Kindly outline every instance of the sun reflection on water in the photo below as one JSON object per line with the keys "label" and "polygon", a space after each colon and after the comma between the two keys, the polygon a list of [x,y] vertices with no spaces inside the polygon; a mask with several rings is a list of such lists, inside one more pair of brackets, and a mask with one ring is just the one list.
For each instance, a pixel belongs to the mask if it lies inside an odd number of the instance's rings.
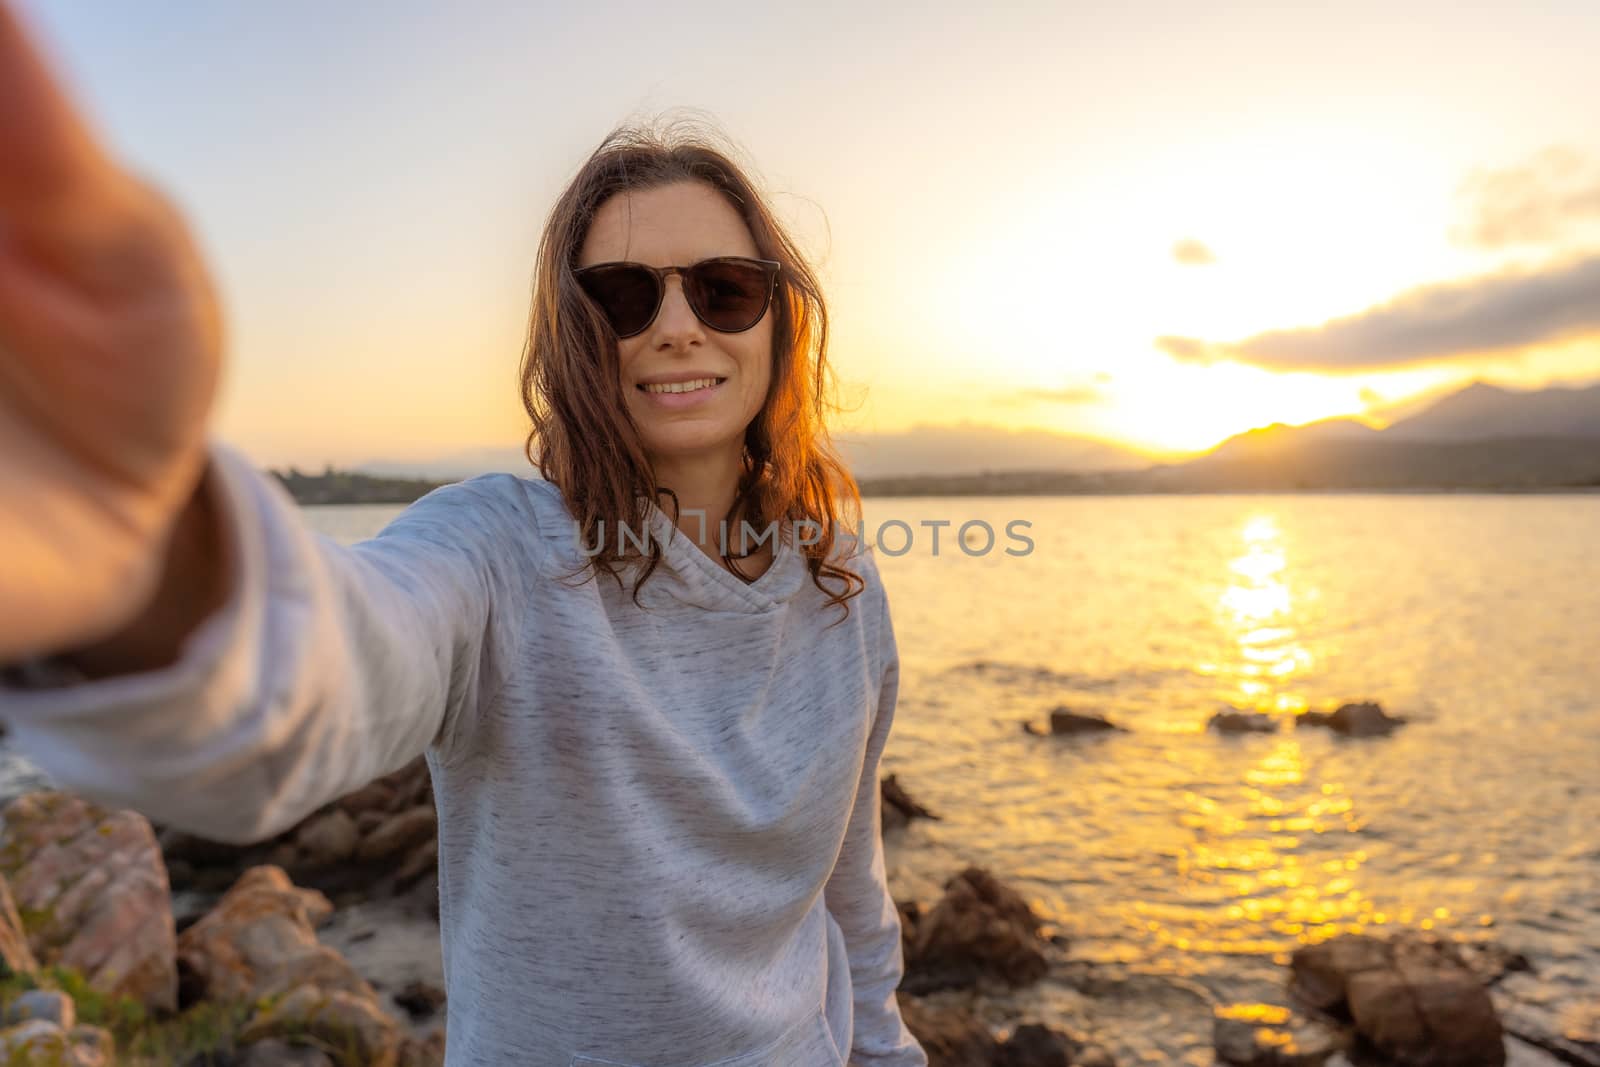
{"label": "sun reflection on water", "polygon": [[[1243,771],[1234,789],[1221,796],[1205,796],[1191,790],[1184,795],[1180,823],[1191,835],[1176,850],[1177,874],[1193,907],[1145,906],[1139,916],[1148,933],[1179,950],[1283,956],[1296,945],[1383,923],[1392,917],[1377,913],[1361,886],[1361,873],[1368,857],[1352,835],[1362,827],[1355,804],[1340,782],[1316,782],[1301,743],[1286,721],[1282,731]],[[1215,620],[1226,654],[1200,668],[1223,683],[1220,693],[1231,707],[1288,719],[1308,708],[1308,693],[1296,684],[1315,667],[1315,656],[1302,640],[1297,612],[1301,601],[1277,517],[1264,512],[1251,517],[1239,531],[1244,551],[1227,562],[1226,584],[1216,599]]]}
{"label": "sun reflection on water", "polygon": [[1214,672],[1231,679],[1235,690],[1234,705],[1247,710],[1291,715],[1305,709],[1305,699],[1283,688],[1295,676],[1307,672],[1315,665],[1311,652],[1300,642],[1295,624],[1296,598],[1288,580],[1287,552],[1276,516],[1264,512],[1249,518],[1239,532],[1245,551],[1227,564],[1230,580],[1218,599],[1217,616],[1221,630],[1230,636],[1235,655],[1225,667],[1212,666]]}
{"label": "sun reflection on water", "polygon": [[[957,866],[980,861],[1018,886],[1113,994],[1089,999],[1072,983],[1046,983],[1008,999],[1017,1019],[1093,1011],[1097,1024],[1148,1043],[1128,1062],[1210,1064],[1210,1014],[1195,993],[1205,989],[1224,1001],[1276,1002],[1288,988],[1284,965],[1294,949],[1344,932],[1429,928],[1449,939],[1496,942],[1565,963],[1550,988],[1582,981],[1600,943],[1593,914],[1571,906],[1600,865],[1583,832],[1600,821],[1588,770],[1598,743],[1589,651],[1573,631],[1597,632],[1596,605],[1550,573],[1556,560],[1572,575],[1591,563],[1600,511],[1569,521],[1573,502],[1431,499],[1262,496],[1175,501],[1077,501],[1059,504],[1057,550],[1032,557],[1055,570],[998,569],[964,585],[955,569],[902,572],[910,669],[910,709],[891,765],[945,820],[914,822],[902,836],[897,860],[906,897],[933,902]],[[1351,739],[1295,725],[1297,715],[1360,699],[1377,699],[1414,722],[1387,739]],[[1060,703],[1105,715],[1126,729],[1100,738],[1032,738],[1018,727]],[[1266,731],[1222,735],[1206,723],[1228,706],[1262,716],[1240,722]],[[1558,538],[1529,528],[1534,513],[1570,531]],[[1491,566],[1482,544],[1504,546]]]}

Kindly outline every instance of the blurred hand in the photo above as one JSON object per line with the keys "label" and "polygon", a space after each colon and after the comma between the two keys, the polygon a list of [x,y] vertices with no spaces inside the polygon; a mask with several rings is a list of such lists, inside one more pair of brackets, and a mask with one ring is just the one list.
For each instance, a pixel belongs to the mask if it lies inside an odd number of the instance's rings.
{"label": "blurred hand", "polygon": [[127,625],[150,604],[162,579],[168,537],[194,493],[204,462],[205,426],[220,363],[221,321],[211,282],[180,218],[158,195],[115,164],[93,136],[28,41],[15,14],[0,0],[0,664],[97,640]]}

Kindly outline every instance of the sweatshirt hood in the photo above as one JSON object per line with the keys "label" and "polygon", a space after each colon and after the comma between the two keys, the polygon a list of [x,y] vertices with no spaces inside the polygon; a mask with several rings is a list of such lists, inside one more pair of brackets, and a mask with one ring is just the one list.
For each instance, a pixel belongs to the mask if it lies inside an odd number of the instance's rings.
{"label": "sweatshirt hood", "polygon": [[[648,537],[661,547],[661,561],[639,590],[639,604],[658,612],[689,609],[760,614],[779,611],[798,594],[809,576],[806,558],[796,543],[794,523],[778,524],[773,559],[767,570],[753,582],[744,581],[697,547],[655,502],[640,497],[646,516],[645,529],[620,531],[609,527],[603,532],[607,544],[616,545],[620,532],[630,549]],[[545,545],[562,570],[585,570],[590,554],[579,541],[577,523],[558,488],[544,479],[525,480],[534,490],[535,508]],[[644,572],[620,571],[630,600],[635,576]]]}
{"label": "sweatshirt hood", "polygon": [[[753,582],[746,582],[698,547],[656,503],[645,499],[649,534],[662,549],[662,561],[640,590],[640,602],[652,606],[668,602],[717,611],[761,613],[779,610],[796,595],[809,574],[804,557],[796,546],[793,524],[783,523],[774,527],[774,558],[765,572]],[[736,530],[729,530],[730,541],[736,540]]]}

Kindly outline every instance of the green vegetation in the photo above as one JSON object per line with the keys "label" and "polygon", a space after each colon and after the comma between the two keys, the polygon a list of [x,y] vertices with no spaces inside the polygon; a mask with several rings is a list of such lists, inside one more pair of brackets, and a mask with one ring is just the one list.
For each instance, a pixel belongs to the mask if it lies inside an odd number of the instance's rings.
{"label": "green vegetation", "polygon": [[[154,1018],[138,1000],[124,996],[113,996],[91,988],[82,974],[70,967],[50,966],[35,974],[13,973],[0,980],[0,1011],[4,1011],[19,994],[34,989],[57,990],[73,998],[79,1024],[103,1027],[114,1035],[117,1061],[194,1067],[223,1062],[235,1048],[234,1036],[247,1019],[271,1001],[223,1006],[205,1001],[169,1018]],[[47,1063],[19,1049],[4,1066]]]}
{"label": "green vegetation", "polygon": [[388,478],[336,470],[329,466],[320,474],[306,474],[292,467],[286,471],[270,470],[270,474],[283,484],[295,501],[301,505],[358,504],[409,504],[444,483],[420,479]]}
{"label": "green vegetation", "polygon": [[[1600,488],[1592,453],[1564,439],[1501,442],[1315,442],[1242,458],[1210,456],[1189,463],[1138,470],[1084,471],[1027,470],[950,474],[929,473],[861,478],[858,483],[863,497],[1121,495],[1263,492],[1574,492]],[[422,479],[384,478],[328,468],[320,475],[270,470],[300,505],[408,504],[445,483]]]}

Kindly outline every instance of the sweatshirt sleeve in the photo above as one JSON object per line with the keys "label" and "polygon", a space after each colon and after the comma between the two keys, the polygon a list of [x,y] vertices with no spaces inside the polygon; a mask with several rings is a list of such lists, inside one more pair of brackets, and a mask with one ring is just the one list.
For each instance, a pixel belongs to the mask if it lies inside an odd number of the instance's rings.
{"label": "sweatshirt sleeve", "polygon": [[875,714],[856,795],[841,853],[825,887],[825,904],[844,934],[853,990],[853,1036],[849,1059],[850,1067],[928,1067],[928,1056],[903,1022],[895,993],[904,973],[900,916],[889,891],[882,843],[880,761],[892,724],[898,696],[899,662],[897,647],[885,596],[879,638],[882,672]]}
{"label": "sweatshirt sleeve", "polygon": [[376,538],[348,548],[310,530],[282,487],[229,448],[212,446],[209,479],[228,548],[232,588],[226,605],[191,634],[176,664],[159,670],[42,689],[0,688],[0,704],[14,744],[60,787],[110,806],[137,809],[159,823],[222,842],[253,843],[289,828],[322,805],[434,748],[446,759],[476,708],[498,688],[524,611],[538,544],[521,479],[493,475],[439,489],[409,507]]}

